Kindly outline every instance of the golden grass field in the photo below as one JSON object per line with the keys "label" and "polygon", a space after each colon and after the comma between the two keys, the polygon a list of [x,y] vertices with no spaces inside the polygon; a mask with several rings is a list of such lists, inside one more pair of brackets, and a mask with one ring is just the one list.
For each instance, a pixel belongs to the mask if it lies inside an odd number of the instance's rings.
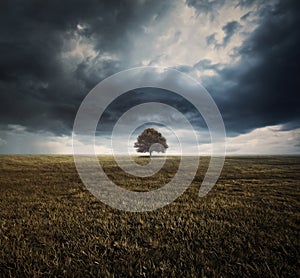
{"label": "golden grass field", "polygon": [[[140,213],[123,212],[112,208],[98,201],[83,185],[76,171],[72,156],[9,156],[1,155],[0,163],[0,276],[5,277],[76,276],[121,277],[129,276],[143,277],[300,277],[300,239],[300,156],[227,157],[223,171],[216,186],[203,198],[198,198],[198,191],[208,164],[208,158],[203,158],[193,183],[187,191],[173,203],[159,210]],[[99,158],[107,174],[119,185],[131,190],[151,190],[157,188],[172,178],[178,166],[178,158],[169,156],[163,169],[152,177],[143,180],[143,186],[139,186],[140,180],[123,173],[111,158],[103,156]],[[140,164],[147,163],[147,157],[135,158]]]}

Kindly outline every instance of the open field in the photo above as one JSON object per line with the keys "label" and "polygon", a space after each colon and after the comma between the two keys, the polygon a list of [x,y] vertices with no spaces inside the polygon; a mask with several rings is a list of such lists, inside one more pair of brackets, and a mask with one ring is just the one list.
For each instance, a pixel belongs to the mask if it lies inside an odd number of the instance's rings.
{"label": "open field", "polygon": [[[300,273],[300,156],[283,157],[278,156],[254,157],[228,157],[220,179],[212,191],[202,199],[197,196],[208,162],[208,158],[202,159],[197,175],[189,189],[173,203],[159,210],[142,213],[130,213],[116,210],[98,201],[82,184],[77,174],[72,156],[0,156],[0,276],[95,276],[132,276],[223,277],[297,277]],[[140,182],[138,178],[131,177],[120,171],[110,157],[99,157],[108,175],[120,185],[131,190],[139,190],[155,189],[172,178],[178,166],[178,158],[170,157],[161,171],[151,178],[144,179],[143,186],[137,186]],[[142,165],[149,158],[138,158]]]}

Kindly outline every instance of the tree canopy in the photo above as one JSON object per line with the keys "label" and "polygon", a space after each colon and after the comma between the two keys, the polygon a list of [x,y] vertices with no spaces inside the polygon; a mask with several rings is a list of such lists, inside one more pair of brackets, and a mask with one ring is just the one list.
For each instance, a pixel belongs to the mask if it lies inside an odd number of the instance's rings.
{"label": "tree canopy", "polygon": [[137,140],[138,141],[134,143],[134,148],[137,148],[137,152],[144,153],[149,152],[151,158],[152,152],[163,152],[163,154],[168,147],[168,146],[166,142],[166,138],[162,136],[163,135],[153,128],[147,128],[138,136]]}

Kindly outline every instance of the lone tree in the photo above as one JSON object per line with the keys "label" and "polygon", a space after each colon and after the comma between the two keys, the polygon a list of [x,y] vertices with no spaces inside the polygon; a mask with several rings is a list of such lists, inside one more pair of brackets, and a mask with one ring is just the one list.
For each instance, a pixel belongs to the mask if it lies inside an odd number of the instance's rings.
{"label": "lone tree", "polygon": [[137,140],[138,141],[134,143],[134,148],[137,148],[137,152],[144,153],[149,152],[151,157],[153,151],[158,152],[163,152],[163,154],[168,147],[168,146],[166,142],[166,139],[156,130],[152,128],[147,128],[138,136]]}

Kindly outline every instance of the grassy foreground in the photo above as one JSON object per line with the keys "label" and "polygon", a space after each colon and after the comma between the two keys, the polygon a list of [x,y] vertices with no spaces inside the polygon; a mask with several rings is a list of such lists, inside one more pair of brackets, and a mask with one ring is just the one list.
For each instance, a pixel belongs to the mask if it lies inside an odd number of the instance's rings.
{"label": "grassy foreground", "polygon": [[[198,191],[208,164],[208,158],[201,159],[201,164],[193,183],[187,191],[173,203],[159,210],[141,213],[130,213],[116,210],[100,202],[84,187],[78,176],[71,156],[0,156],[0,276],[22,277],[27,276],[120,276],[151,277],[155,276],[180,277],[297,277],[300,273],[299,239],[300,223],[300,157],[227,157],[222,174],[217,184],[209,194],[203,198],[198,198]],[[101,157],[100,160],[107,174],[121,186],[131,190],[144,190],[157,188],[172,178],[178,166],[178,158],[170,157],[161,171],[154,176],[143,180],[143,186],[138,186],[140,180],[122,172],[110,157]],[[138,158],[139,163],[143,164],[148,158]]]}

